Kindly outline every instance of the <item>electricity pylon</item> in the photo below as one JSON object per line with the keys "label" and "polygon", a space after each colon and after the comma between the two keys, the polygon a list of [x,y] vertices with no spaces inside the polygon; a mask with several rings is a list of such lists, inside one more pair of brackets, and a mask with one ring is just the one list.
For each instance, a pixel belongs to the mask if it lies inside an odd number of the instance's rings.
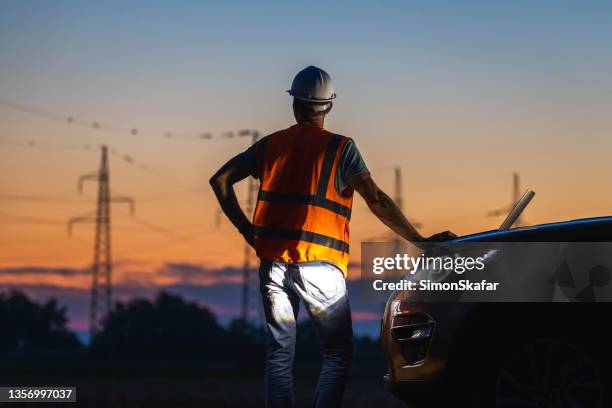
{"label": "electricity pylon", "polygon": [[101,148],[101,158],[99,170],[81,176],[78,181],[78,191],[81,195],[83,188],[83,182],[89,180],[98,181],[98,189],[97,204],[95,214],[87,214],[71,218],[68,222],[68,232],[70,236],[74,223],[95,222],[95,233],[94,254],[92,268],[92,281],[90,305],[90,333],[92,337],[100,330],[100,318],[110,312],[112,303],[112,273],[111,250],[111,219],[110,202],[124,202],[130,204],[130,213],[134,215],[134,200],[129,197],[112,197],[110,193],[110,175],[108,161],[108,149],[104,144]]}
{"label": "electricity pylon", "polygon": [[[242,279],[241,300],[239,321],[243,324],[247,323],[252,316],[259,318],[261,317],[261,310],[257,288],[257,284],[251,263],[254,257],[254,252],[248,243],[245,243],[243,254],[243,264]],[[258,184],[254,178],[249,178],[247,182],[247,195],[245,205],[245,211],[247,218],[252,218],[256,200],[256,196],[259,188]],[[259,132],[255,130],[243,130],[235,134],[233,133],[227,133],[223,136],[229,138],[251,136],[251,142],[253,146],[258,140],[260,136]],[[222,213],[221,209],[217,209],[215,215],[215,219],[214,223],[217,228],[221,226],[222,219],[221,215]]]}
{"label": "electricity pylon", "polygon": [[[395,194],[394,201],[398,207],[402,212],[402,214],[404,210],[403,205],[403,200],[401,176],[401,167],[396,166],[394,170],[394,174]],[[423,226],[420,222],[411,222],[411,223],[415,228],[419,229]]]}
{"label": "electricity pylon", "polygon": [[[243,324],[247,322],[252,314],[258,315],[259,305],[258,297],[256,294],[256,283],[253,277],[253,270],[251,266],[251,260],[254,254],[253,250],[249,244],[245,243],[244,251],[243,270],[243,280],[240,318]],[[256,195],[259,187],[257,182],[252,176],[248,180],[246,206],[245,210],[247,217],[252,218],[254,210]],[[259,134],[256,130],[251,133],[253,146],[259,140]]]}
{"label": "electricity pylon", "polygon": [[[394,169],[394,191],[393,200],[402,213],[404,214],[403,197],[402,189],[401,172],[401,167],[397,166]],[[399,236],[392,231],[388,230],[382,234],[368,238],[365,240],[382,241],[387,242],[391,242],[395,244],[395,249],[399,250],[400,244],[402,241]],[[417,221],[412,221],[409,219],[411,225],[420,230],[423,226],[423,224]]]}
{"label": "electricity pylon", "polygon": [[[487,216],[492,217],[500,216],[509,214],[513,208],[520,198],[520,177],[518,173],[514,171],[513,175],[512,198],[512,202],[508,206],[498,209],[487,212]],[[524,219],[520,216],[513,225],[517,227],[526,225]]]}

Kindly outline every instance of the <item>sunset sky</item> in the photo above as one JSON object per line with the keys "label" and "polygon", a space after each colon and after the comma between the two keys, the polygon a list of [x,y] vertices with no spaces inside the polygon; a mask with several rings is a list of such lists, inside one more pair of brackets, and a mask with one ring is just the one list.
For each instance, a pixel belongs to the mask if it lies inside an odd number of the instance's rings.
{"label": "sunset sky", "polygon": [[[83,195],[76,194],[77,177],[97,169],[101,142],[114,149],[110,159],[112,192],[136,199],[136,218],[131,218],[124,204],[113,205],[113,253],[116,285],[127,295],[148,294],[161,287],[175,287],[230,316],[238,310],[239,267],[242,263],[243,242],[226,220],[215,227],[216,203],[206,181],[227,159],[248,147],[249,139],[220,137],[224,132],[255,128],[264,134],[292,125],[291,98],[285,93],[295,73],[309,64],[320,66],[332,75],[338,96],[326,127],[355,139],[377,183],[393,195],[393,166],[402,167],[404,204],[408,217],[423,224],[423,235],[449,229],[461,235],[495,228],[501,221],[484,213],[510,204],[512,172],[520,172],[522,188],[530,187],[538,194],[524,215],[527,222],[537,223],[611,214],[612,192],[610,186],[612,139],[612,5],[601,2],[322,2],[295,4],[286,2],[111,1],[2,1],[0,11],[0,285],[22,287],[40,296],[58,296],[74,309],[83,308],[91,278],[86,269],[92,258],[93,226],[78,224],[71,239],[66,236],[66,219],[94,210],[96,183],[87,184]],[[359,264],[359,242],[384,237],[387,230],[369,212],[361,199],[356,200],[352,226],[352,263]],[[202,132],[214,135],[209,141],[198,138]],[[89,126],[98,121],[102,130]],[[36,110],[28,113],[16,105]]]}

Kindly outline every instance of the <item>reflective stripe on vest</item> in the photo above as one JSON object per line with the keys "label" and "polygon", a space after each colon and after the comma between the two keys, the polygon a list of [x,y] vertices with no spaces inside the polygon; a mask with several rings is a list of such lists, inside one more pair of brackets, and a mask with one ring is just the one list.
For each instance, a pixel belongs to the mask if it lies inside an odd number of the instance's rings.
{"label": "reflective stripe on vest", "polygon": [[255,234],[261,236],[275,237],[289,240],[304,241],[328,247],[339,251],[348,252],[349,250],[349,246],[346,242],[327,236],[308,231],[293,230],[278,228],[268,228],[255,226]]}
{"label": "reflective stripe on vest", "polygon": [[[349,248],[348,239],[348,223],[351,215],[352,195],[345,198],[335,191],[334,181],[341,150],[349,139],[317,128],[305,128],[301,125],[297,125],[284,131],[278,132],[264,139],[257,153],[261,184],[254,219],[257,254],[263,259],[287,262],[328,261],[337,264],[346,275]],[[301,150],[294,145],[305,140],[310,141],[309,145]],[[299,132],[309,133],[303,136]],[[271,153],[267,154],[268,149],[272,149]]]}
{"label": "reflective stripe on vest", "polygon": [[317,195],[304,195],[281,193],[275,193],[270,191],[260,190],[257,200],[280,203],[287,203],[307,205],[312,205],[325,208],[350,220],[351,208],[336,202],[329,200]]}

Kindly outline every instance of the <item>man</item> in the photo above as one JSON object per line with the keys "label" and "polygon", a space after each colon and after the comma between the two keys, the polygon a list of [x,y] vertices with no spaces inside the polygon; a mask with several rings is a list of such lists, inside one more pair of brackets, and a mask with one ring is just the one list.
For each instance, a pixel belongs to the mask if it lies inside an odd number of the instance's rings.
{"label": "man", "polygon": [[[360,194],[377,217],[397,234],[409,241],[417,242],[425,240],[403,215],[391,198],[376,186],[353,140],[324,130],[324,119],[332,108],[332,101],[336,96],[329,74],[317,67],[309,66],[297,74],[288,93],[293,97],[293,110],[297,124],[267,136],[243,153],[233,158],[212,176],[210,182],[224,212],[261,259],[259,274],[268,335],[266,375],[266,402],[268,407],[293,406],[292,370],[299,303],[303,302],[317,333],[323,356],[323,363],[313,405],[317,407],[340,407],[352,359],[352,323],[345,282],[348,266],[349,238],[349,222],[354,190]],[[252,224],[247,218],[238,204],[233,185],[249,176],[260,179],[260,190]],[[450,232],[434,235],[430,240],[442,240],[454,237]]]}

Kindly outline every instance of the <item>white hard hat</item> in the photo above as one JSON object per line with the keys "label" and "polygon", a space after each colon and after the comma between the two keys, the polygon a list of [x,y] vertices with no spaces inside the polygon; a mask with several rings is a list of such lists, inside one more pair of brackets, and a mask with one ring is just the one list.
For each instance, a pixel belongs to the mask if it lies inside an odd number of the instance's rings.
{"label": "white hard hat", "polygon": [[328,73],[321,69],[314,66],[308,66],[297,74],[292,82],[291,89],[286,91],[291,95],[297,99],[307,102],[315,103],[317,105],[312,105],[313,109],[317,111],[322,111],[327,109],[329,105],[324,102],[330,102],[336,97],[331,78]]}

